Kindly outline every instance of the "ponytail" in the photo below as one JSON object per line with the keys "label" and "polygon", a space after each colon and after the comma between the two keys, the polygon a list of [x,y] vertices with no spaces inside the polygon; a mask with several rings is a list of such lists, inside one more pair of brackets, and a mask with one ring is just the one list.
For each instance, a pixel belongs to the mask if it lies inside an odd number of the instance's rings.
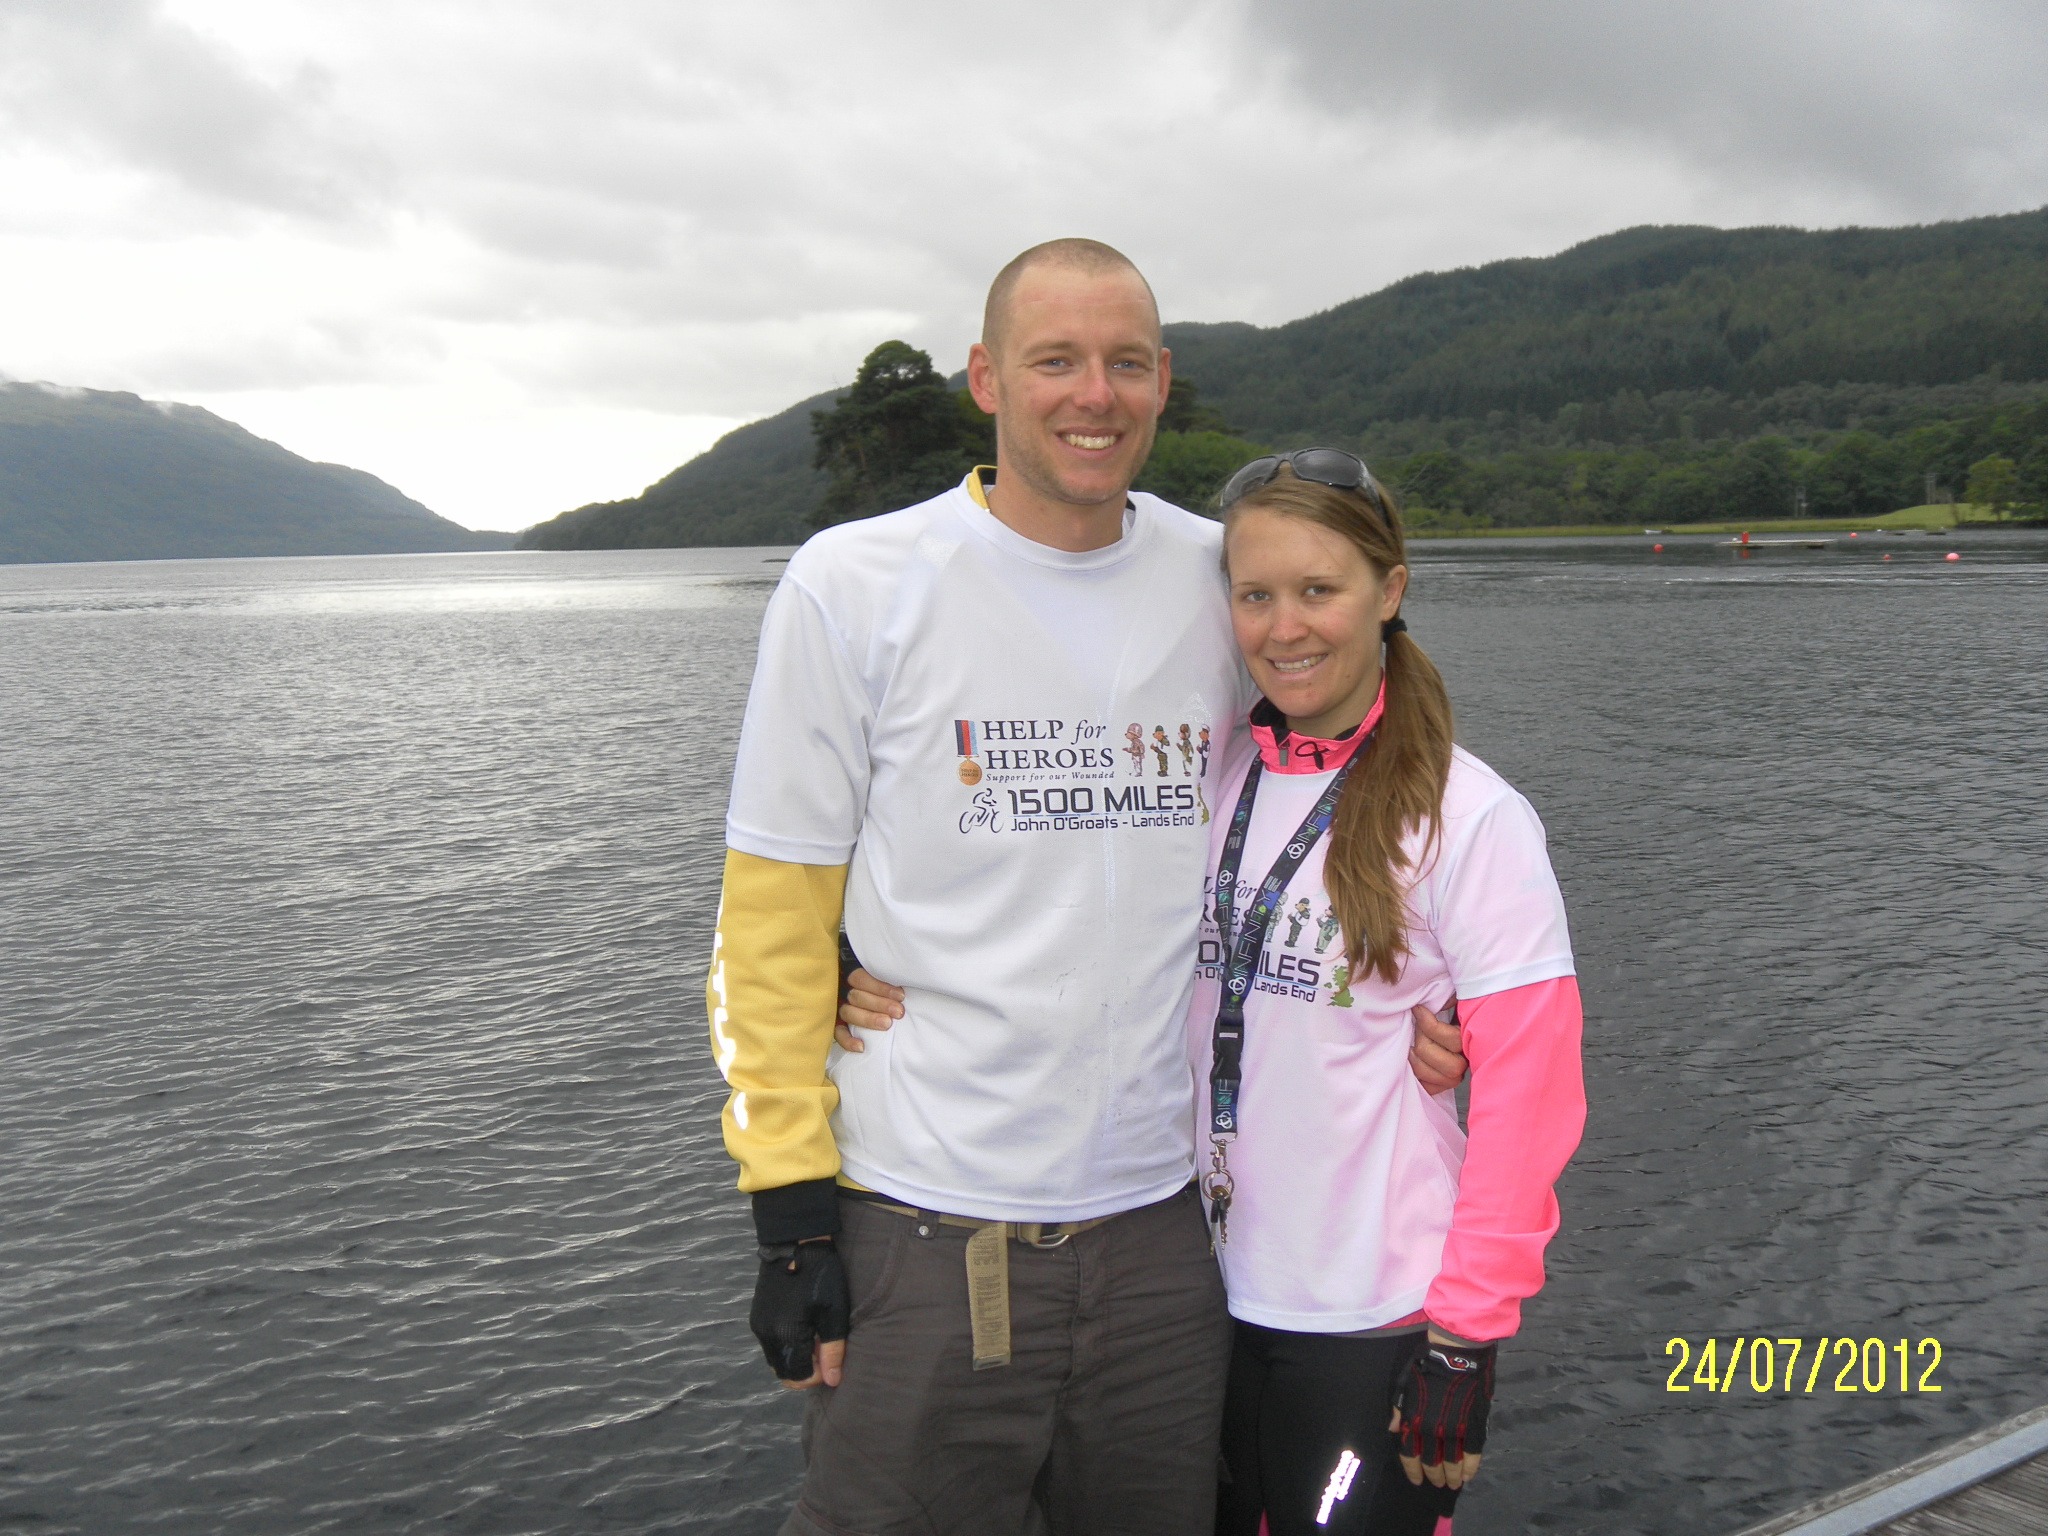
{"label": "ponytail", "polygon": [[1440,673],[1420,646],[1406,632],[1394,632],[1384,644],[1385,698],[1381,720],[1340,796],[1325,862],[1325,883],[1345,939],[1347,959],[1354,977],[1369,972],[1392,984],[1408,952],[1406,891],[1413,878],[1404,840],[1417,827],[1428,827],[1423,859],[1437,839],[1453,739],[1451,707]]}

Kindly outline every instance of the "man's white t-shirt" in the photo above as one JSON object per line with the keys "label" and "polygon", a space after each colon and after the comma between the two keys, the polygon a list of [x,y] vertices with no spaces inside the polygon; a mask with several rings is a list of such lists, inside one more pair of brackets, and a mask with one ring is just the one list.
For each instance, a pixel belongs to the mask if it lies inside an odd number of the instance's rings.
{"label": "man's white t-shirt", "polygon": [[[1239,1134],[1227,1154],[1236,1188],[1219,1254],[1234,1317],[1288,1331],[1339,1333],[1375,1328],[1416,1313],[1440,1267],[1466,1142],[1450,1095],[1428,1095],[1407,1064],[1416,1003],[1440,1012],[1454,995],[1464,1001],[1575,973],[1563,903],[1548,857],[1543,828],[1530,803],[1481,761],[1455,748],[1443,805],[1440,845],[1422,860],[1423,832],[1411,833],[1410,952],[1394,983],[1351,975],[1323,877],[1328,835],[1311,850],[1276,909],[1246,1010]],[[1188,1052],[1198,1082],[1198,1133],[1207,1145],[1213,1030],[1225,957],[1214,920],[1213,875],[1229,820],[1257,747],[1247,738],[1234,745],[1220,785],[1196,993],[1189,1013]],[[1283,847],[1331,782],[1332,773],[1262,773],[1238,874],[1234,919],[1240,923]]]}
{"label": "man's white t-shirt", "polygon": [[737,758],[727,826],[728,846],[768,860],[849,867],[845,913],[848,938],[871,971],[906,988],[905,1017],[853,1055],[834,1049],[827,1069],[841,1096],[831,1124],[848,1178],[919,1207],[1006,1221],[1084,1220],[1165,1198],[1191,1179],[1190,1083],[1183,1042],[1217,773],[1251,696],[1230,634],[1217,524],[1136,493],[1122,539],[1105,549],[1071,554],[1031,542],[998,521],[965,485],[914,508],[821,531],[797,552],[769,605]]}

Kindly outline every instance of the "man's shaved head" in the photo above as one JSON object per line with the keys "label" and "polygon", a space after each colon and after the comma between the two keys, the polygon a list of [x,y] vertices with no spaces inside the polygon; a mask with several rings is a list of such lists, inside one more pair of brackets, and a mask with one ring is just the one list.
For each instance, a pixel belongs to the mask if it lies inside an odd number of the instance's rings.
{"label": "man's shaved head", "polygon": [[1159,325],[1156,300],[1142,273],[1128,257],[1104,243],[1084,238],[1060,238],[1031,247],[1012,259],[994,278],[985,305],[982,343],[992,353],[1000,355],[1016,287],[1025,274],[1037,268],[1056,268],[1091,275],[1127,272],[1138,280],[1152,306],[1155,336]]}
{"label": "man's shaved head", "polygon": [[1035,246],[1009,263],[994,281],[988,298],[983,339],[968,349],[968,386],[976,405],[996,418],[997,478],[990,491],[990,511],[1014,529],[1053,547],[1079,551],[1117,541],[1129,488],[1149,455],[1170,384],[1171,355],[1163,348],[1158,308],[1150,287],[1126,256],[1092,239],[1062,239]]}

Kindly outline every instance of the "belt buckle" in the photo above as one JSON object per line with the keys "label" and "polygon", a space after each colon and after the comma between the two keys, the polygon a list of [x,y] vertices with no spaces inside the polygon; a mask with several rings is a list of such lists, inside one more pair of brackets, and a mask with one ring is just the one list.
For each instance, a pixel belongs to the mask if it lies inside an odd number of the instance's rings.
{"label": "belt buckle", "polygon": [[1041,1235],[1030,1240],[1032,1247],[1046,1250],[1055,1249],[1065,1244],[1073,1234],[1071,1230],[1063,1227],[1056,1236],[1048,1239]]}

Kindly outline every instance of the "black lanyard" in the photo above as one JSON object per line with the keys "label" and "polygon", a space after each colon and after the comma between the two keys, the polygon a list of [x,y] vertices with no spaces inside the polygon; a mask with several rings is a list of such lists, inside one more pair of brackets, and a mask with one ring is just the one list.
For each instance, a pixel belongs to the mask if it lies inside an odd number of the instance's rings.
{"label": "black lanyard", "polygon": [[1273,864],[1233,941],[1232,920],[1238,870],[1264,764],[1255,755],[1242,786],[1215,878],[1215,914],[1220,942],[1228,949],[1214,1030],[1210,1087],[1212,1140],[1220,1143],[1234,1138],[1238,1130],[1245,1004],[1279,902],[1307,855],[1332,824],[1342,787],[1357,757],[1355,753],[1338,771]]}

